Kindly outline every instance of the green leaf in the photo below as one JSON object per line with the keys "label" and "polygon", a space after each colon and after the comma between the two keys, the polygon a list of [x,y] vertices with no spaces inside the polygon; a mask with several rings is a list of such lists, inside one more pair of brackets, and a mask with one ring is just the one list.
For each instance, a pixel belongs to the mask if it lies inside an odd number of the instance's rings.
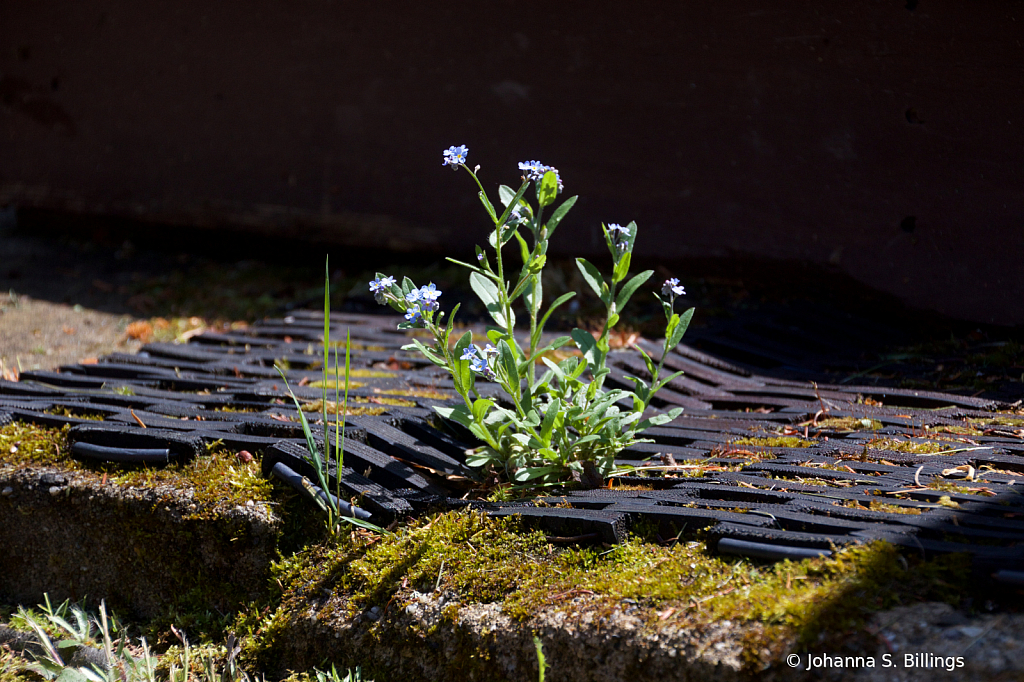
{"label": "green leaf", "polygon": [[538,327],[541,331],[543,329],[552,313],[560,306],[575,296],[575,292],[569,292],[557,298],[551,305],[548,310],[541,319]]}
{"label": "green leaf", "polygon": [[483,270],[473,265],[450,257],[446,257],[446,260],[453,263],[467,268],[473,271],[478,272],[483,272]]}
{"label": "green leaf", "polygon": [[499,186],[499,198],[503,206],[507,206],[512,203],[516,193],[516,191],[509,187],[503,184]]}
{"label": "green leaf", "polygon": [[445,332],[445,342],[449,338],[453,330],[455,317],[459,309],[460,309],[461,303],[457,303],[452,310],[449,317]]}
{"label": "green leaf", "polygon": [[541,207],[545,207],[554,202],[558,192],[557,175],[554,171],[549,170],[543,176],[537,188],[538,201]]}
{"label": "green leaf", "polygon": [[596,367],[598,363],[597,358],[598,350],[596,341],[591,333],[577,328],[571,331],[571,335],[576,344],[578,349],[582,352],[588,364],[592,367]]}
{"label": "green leaf", "polygon": [[551,474],[560,472],[562,467],[556,466],[546,466],[544,467],[528,467],[520,469],[516,472],[514,477],[517,482],[523,482]]}
{"label": "green leaf", "polygon": [[547,357],[542,357],[541,359],[543,363],[547,365],[556,376],[560,383],[564,383],[565,381],[566,375],[562,368]]}
{"label": "green leaf", "polygon": [[665,378],[658,381],[658,383],[653,387],[653,391],[656,392],[661,388],[666,385],[674,379],[684,374],[684,371],[678,371]]}
{"label": "green leaf", "polygon": [[486,448],[479,451],[475,451],[468,453],[465,460],[467,465],[473,467],[481,467],[493,462],[500,465],[501,461],[492,449]]}
{"label": "green leaf", "polygon": [[456,390],[463,396],[467,395],[472,389],[474,384],[474,376],[471,367],[470,361],[461,359],[461,356],[464,350],[469,347],[472,339],[472,332],[467,330],[458,340],[452,352],[452,372]]}
{"label": "green leaf", "polygon": [[427,359],[434,364],[441,367],[446,367],[445,361],[437,355],[433,350],[428,348],[417,339],[414,338],[412,344],[408,344],[402,347],[402,350],[417,350]]}
{"label": "green leaf", "polygon": [[480,199],[491,219],[496,225],[498,222],[496,213],[494,208],[492,204],[483,191],[482,190],[478,192],[478,196]]}
{"label": "green leaf", "polygon": [[469,428],[473,423],[472,415],[464,404],[451,407],[447,406],[439,406],[435,405],[434,409],[442,418],[452,420]]}
{"label": "green leaf", "polygon": [[489,409],[494,406],[494,402],[490,400],[482,398],[478,398],[473,404],[472,414],[475,421],[483,421]]}
{"label": "green leaf", "polygon": [[642,421],[637,425],[636,429],[637,433],[653,426],[658,426],[673,421],[683,412],[683,408],[677,407],[670,410],[664,413],[658,414]]}
{"label": "green leaf", "polygon": [[517,367],[516,356],[510,345],[505,340],[501,340],[497,347],[499,352],[498,357],[498,362],[499,366],[506,376],[509,385],[516,393],[520,383],[520,377]]}
{"label": "green leaf", "polygon": [[629,300],[638,288],[642,285],[654,274],[654,270],[647,270],[636,275],[629,280],[621,289],[616,299],[616,310],[621,314]]}
{"label": "green leaf", "polygon": [[[499,189],[499,195],[506,207],[500,218],[499,223],[503,225],[507,220],[515,206],[519,204],[525,192],[529,186],[529,181],[525,181],[518,190],[507,203],[502,195],[502,189],[511,189],[503,186]],[[529,206],[524,201],[523,205],[528,214],[532,216],[532,211]]]}
{"label": "green leaf", "polygon": [[549,239],[561,221],[576,202],[578,197],[574,196],[569,198],[556,208],[546,224]]}
{"label": "green leaf", "polygon": [[613,313],[608,318],[606,324],[608,329],[612,329],[616,325],[620,318],[619,314]]}
{"label": "green leaf", "polygon": [[501,245],[503,246],[509,242],[513,237],[518,235],[519,226],[518,225],[514,226],[506,226],[502,228],[502,236]]}
{"label": "green leaf", "polygon": [[603,279],[598,269],[586,260],[582,258],[577,258],[576,263],[586,282],[600,299],[607,304],[608,293],[607,286],[603,281]]}
{"label": "green leaf", "polygon": [[521,258],[525,268],[530,262],[530,250],[527,242],[517,231],[515,235],[519,243]]}
{"label": "green leaf", "polygon": [[623,280],[627,275],[629,270],[631,259],[631,253],[627,251],[621,255],[613,270],[613,282],[617,283]]}
{"label": "green leaf", "polygon": [[500,326],[506,328],[515,324],[515,317],[513,312],[510,320],[506,320],[504,310],[500,302],[498,287],[488,278],[478,273],[471,273],[470,278],[471,288],[485,305],[492,318]]}
{"label": "green leaf", "polygon": [[666,351],[671,351],[679,344],[688,327],[694,313],[694,308],[690,308],[680,316],[678,323],[672,331],[666,343]]}
{"label": "green leaf", "polygon": [[573,341],[570,336],[560,336],[550,342],[550,343],[536,351],[536,355],[540,356],[547,352],[555,350],[564,346]]}
{"label": "green leaf", "polygon": [[653,360],[646,351],[644,351],[639,345],[635,345],[636,349],[640,352],[644,360],[649,376],[653,378],[655,371],[655,365]]}
{"label": "green leaf", "polygon": [[556,397],[548,407],[541,425],[540,436],[545,445],[550,445],[552,432],[555,426],[556,420],[559,415],[562,405],[561,401]]}

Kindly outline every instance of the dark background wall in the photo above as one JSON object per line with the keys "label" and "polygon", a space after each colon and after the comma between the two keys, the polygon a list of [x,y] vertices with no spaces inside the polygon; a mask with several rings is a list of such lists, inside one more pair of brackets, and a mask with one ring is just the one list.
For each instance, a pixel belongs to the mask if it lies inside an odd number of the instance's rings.
{"label": "dark background wall", "polygon": [[973,320],[1024,324],[1024,3],[1012,0],[867,0],[849,3],[805,1],[520,3],[489,1],[355,3],[323,0],[231,3],[107,0],[4,0],[0,13],[0,204],[172,224],[220,225],[363,245],[448,251],[483,241],[486,220],[465,178],[441,168],[441,150],[465,143],[489,186],[517,183],[516,162],[535,158],[561,169],[568,192],[584,197],[552,245],[567,253],[597,249],[597,221],[641,223],[640,252],[666,258],[747,253],[780,260],[780,277],[793,258],[833,265],[912,304]]}

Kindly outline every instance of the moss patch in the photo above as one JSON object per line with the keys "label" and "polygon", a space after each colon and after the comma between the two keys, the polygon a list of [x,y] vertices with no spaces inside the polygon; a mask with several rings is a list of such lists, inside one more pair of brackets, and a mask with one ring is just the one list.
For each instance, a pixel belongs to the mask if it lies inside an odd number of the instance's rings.
{"label": "moss patch", "polygon": [[783,640],[817,644],[820,633],[845,633],[863,623],[872,611],[924,599],[956,600],[969,592],[968,565],[960,556],[925,563],[911,556],[902,559],[894,548],[883,543],[837,551],[833,557],[763,566],[747,560],[708,555],[700,542],[662,546],[635,539],[614,548],[556,548],[540,533],[520,533],[514,519],[493,520],[474,513],[446,513],[411,524],[392,539],[354,536],[337,544],[312,546],[276,567],[276,578],[284,588],[280,609],[256,629],[241,621],[238,629],[251,631],[249,654],[264,665],[281,655],[292,621],[309,617],[311,606],[319,623],[339,618],[337,601],[324,602],[323,595],[339,596],[347,619],[376,607],[383,616],[379,627],[398,616],[413,592],[457,595],[451,618],[465,605],[495,603],[514,620],[526,624],[539,615],[560,611],[609,613],[624,606],[637,609],[650,631],[672,626],[700,628],[726,620],[761,623],[760,637],[749,649],[757,664]]}
{"label": "moss patch", "polygon": [[866,444],[866,448],[877,450],[886,450],[914,454],[919,454],[928,455],[942,453],[956,448],[957,443],[928,441],[920,442],[890,438],[888,439],[873,439]]}
{"label": "moss patch", "polygon": [[[854,432],[868,430],[873,431],[881,429],[883,425],[880,421],[868,418],[842,417],[830,417],[817,420],[817,428],[825,430]],[[811,422],[806,422],[806,424],[811,424]]]}
{"label": "moss patch", "polygon": [[174,489],[191,492],[194,501],[196,518],[207,517],[218,512],[250,501],[265,502],[270,500],[271,483],[261,475],[259,461],[242,462],[229,450],[220,446],[211,447],[205,455],[183,464],[176,463],[161,467],[145,467],[104,463],[96,464],[79,462],[70,456],[66,436],[68,427],[49,428],[14,422],[0,428],[0,464],[19,468],[34,466],[55,466],[65,471],[76,471],[94,479],[105,480],[123,487]]}
{"label": "moss patch", "polygon": [[772,447],[803,448],[810,447],[813,442],[796,436],[758,436],[756,437],[746,437],[731,441],[731,445],[743,445],[759,447]]}

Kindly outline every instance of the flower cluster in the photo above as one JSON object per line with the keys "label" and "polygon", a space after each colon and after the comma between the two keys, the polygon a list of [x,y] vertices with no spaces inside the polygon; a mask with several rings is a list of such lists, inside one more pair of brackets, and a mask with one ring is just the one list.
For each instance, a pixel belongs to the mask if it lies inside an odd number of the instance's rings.
{"label": "flower cluster", "polygon": [[496,377],[495,372],[490,368],[489,360],[497,356],[499,351],[491,344],[487,344],[483,350],[480,350],[474,343],[465,348],[460,359],[471,361],[470,369],[475,372],[482,375],[485,379],[493,381]]}
{"label": "flower cluster", "polygon": [[670,278],[663,283],[662,290],[662,295],[673,299],[679,296],[685,296],[686,294],[684,287],[679,284],[678,278]]}
{"label": "flower cluster", "polygon": [[395,278],[388,276],[382,276],[369,282],[369,290],[373,292],[376,302],[380,304],[392,303],[404,311],[406,320],[413,325],[423,324],[424,320],[424,313],[432,313],[440,309],[437,300],[443,293],[436,289],[434,282],[416,289],[412,289],[402,297],[393,291],[396,284]]}
{"label": "flower cluster", "polygon": [[372,280],[369,284],[370,291],[374,293],[375,300],[378,304],[382,304],[386,303],[386,294],[390,292],[392,287],[396,284],[396,280],[392,276],[388,276]]}
{"label": "flower cluster", "polygon": [[608,224],[607,228],[608,232],[611,237],[614,244],[619,251],[626,251],[629,245],[628,241],[630,234],[629,229],[618,224]]}
{"label": "flower cluster", "polygon": [[[447,316],[437,303],[441,294],[433,283],[419,287],[408,277],[397,279],[378,273],[369,286],[376,299],[406,316],[397,329],[423,328],[428,334],[414,334],[403,350],[415,350],[448,373],[461,402],[434,407],[441,417],[466,427],[480,445],[466,452],[466,465],[485,468],[512,484],[546,486],[579,478],[590,466],[603,478],[617,471],[616,454],[638,442],[641,431],[673,421],[682,411],[681,406],[646,414],[657,391],[682,373],[664,372],[664,359],[678,346],[694,312],[675,313],[673,305],[686,292],[675,277],[665,281],[659,299],[666,316],[665,337],[658,362],[638,347],[650,381],[637,376],[628,377],[634,389],[604,388],[610,349],[609,336],[631,296],[654,275],[653,269],[631,275],[629,271],[638,230],[636,223],[602,225],[614,269],[608,277],[583,257],[575,260],[585,282],[606,307],[605,325],[599,337],[581,328],[545,342],[544,325],[555,310],[572,299],[576,292],[564,293],[544,308],[542,278],[550,237],[578,197],[557,199],[564,186],[556,168],[533,161],[518,163],[523,176],[519,190],[501,184],[498,195],[504,210],[495,207],[477,174],[480,169],[466,166],[467,147],[451,146],[443,152],[444,165],[466,170],[494,226],[487,242],[494,251],[476,247],[477,265],[448,259],[470,270],[470,284],[495,323],[485,331],[490,343],[482,348],[474,343],[474,330],[461,330],[453,337],[456,305]],[[502,246],[517,236],[523,265],[518,277],[510,280],[508,261],[503,259]],[[513,304],[521,295],[530,323],[529,338],[516,335]],[[524,196],[530,184],[536,184],[536,205]],[[570,345],[576,352],[551,354]],[[481,381],[495,382],[484,389]]]}
{"label": "flower cluster", "polygon": [[444,158],[443,165],[450,165],[453,170],[458,170],[459,165],[464,164],[468,155],[468,148],[464,145],[459,146],[452,146],[447,150],[443,152]]}
{"label": "flower cluster", "polygon": [[558,187],[558,191],[561,192],[563,188],[563,182],[557,168],[542,164],[538,161],[528,161],[518,163],[520,171],[522,171],[526,179],[535,182],[539,182],[548,171],[554,172],[556,176]]}

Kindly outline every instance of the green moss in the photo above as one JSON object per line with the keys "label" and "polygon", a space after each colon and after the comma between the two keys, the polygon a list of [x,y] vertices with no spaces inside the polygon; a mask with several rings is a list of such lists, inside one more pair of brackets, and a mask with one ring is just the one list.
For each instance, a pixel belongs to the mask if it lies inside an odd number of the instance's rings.
{"label": "green moss", "polygon": [[992,416],[994,417],[976,418],[969,418],[968,421],[971,424],[981,426],[1010,426],[1019,427],[1024,426],[1024,417],[1008,416]]}
{"label": "green moss", "polygon": [[[896,549],[884,543],[838,550],[832,557],[764,566],[747,560],[708,555],[698,541],[667,547],[634,539],[608,550],[584,547],[556,548],[540,533],[521,532],[513,519],[494,520],[472,513],[450,513],[415,522],[394,537],[370,540],[356,536],[336,544],[310,547],[276,567],[276,578],[284,588],[281,608],[262,624],[251,643],[253,655],[267,662],[275,658],[278,647],[284,646],[291,622],[308,614],[311,599],[328,593],[340,596],[349,617],[377,605],[386,619],[397,614],[412,591],[456,593],[460,605],[498,602],[505,613],[522,622],[538,614],[561,610],[611,611],[630,599],[652,631],[670,625],[700,628],[725,619],[760,622],[765,640],[749,643],[755,659],[781,641],[816,642],[820,632],[845,633],[862,624],[872,611],[922,599],[956,600],[969,592],[967,565],[959,556],[926,563],[911,556],[902,559]],[[336,617],[337,601],[330,601],[323,618]]]}
{"label": "green moss", "polygon": [[456,395],[452,392],[446,392],[430,388],[411,389],[374,389],[374,392],[386,395],[398,395],[412,397],[428,398],[442,400],[450,398]]}
{"label": "green moss", "polygon": [[820,429],[835,431],[846,431],[851,432],[855,431],[870,430],[872,431],[881,429],[883,425],[880,421],[867,418],[843,417],[830,417],[818,419],[816,427]]}
{"label": "green moss", "polygon": [[66,407],[56,407],[45,411],[44,413],[52,415],[90,420],[98,421],[102,421],[104,418],[102,414],[84,409],[74,409]]}
{"label": "green moss", "polygon": [[808,440],[794,436],[759,436],[755,437],[746,437],[731,441],[731,445],[743,445],[759,447],[774,447],[803,448],[810,447],[813,443]]}
{"label": "green moss", "polygon": [[[364,407],[350,405],[346,406],[332,401],[327,401],[326,407],[328,415],[338,415],[343,413],[348,416],[359,415],[380,415],[388,412],[386,407]],[[300,406],[304,413],[322,414],[324,410],[324,402],[321,400],[305,403]]]}
{"label": "green moss", "polygon": [[39,465],[59,465],[65,468],[75,470],[83,468],[80,464],[68,456],[66,433],[69,427],[55,428],[41,427],[20,422],[14,422],[0,427],[0,465],[24,466]]}
{"label": "green moss", "polygon": [[[866,507],[872,511],[913,515],[919,515],[923,512],[918,508],[899,505],[887,504],[882,502],[872,501]],[[843,505],[850,508],[863,508],[863,505],[856,501],[852,500],[847,502]]]}
{"label": "green moss", "polygon": [[948,442],[937,442],[933,441],[917,442],[910,440],[891,439],[876,439],[869,441],[866,445],[867,448],[877,450],[887,450],[915,454],[936,454],[948,451],[956,448],[956,444]]}
{"label": "green moss", "polygon": [[87,464],[70,458],[66,435],[68,427],[50,428],[16,422],[0,427],[0,465],[22,466],[56,466],[69,471],[77,471],[97,479],[104,477],[117,485],[144,487],[172,486],[178,490],[191,490],[196,507],[195,518],[206,517],[248,501],[261,502],[270,501],[271,483],[261,475],[259,461],[243,463],[229,450],[219,446],[210,448],[206,454],[184,464],[172,464],[162,467],[140,467],[132,465],[100,464]]}
{"label": "green moss", "polygon": [[106,465],[103,469],[112,473],[109,480],[120,485],[154,488],[160,486],[172,485],[176,490],[192,490],[196,510],[185,518],[211,518],[219,512],[250,502],[270,502],[272,486],[269,480],[261,475],[259,462],[255,459],[247,463],[240,460],[230,451],[220,446],[210,448],[207,454],[184,464],[171,464],[165,467],[121,469]]}

